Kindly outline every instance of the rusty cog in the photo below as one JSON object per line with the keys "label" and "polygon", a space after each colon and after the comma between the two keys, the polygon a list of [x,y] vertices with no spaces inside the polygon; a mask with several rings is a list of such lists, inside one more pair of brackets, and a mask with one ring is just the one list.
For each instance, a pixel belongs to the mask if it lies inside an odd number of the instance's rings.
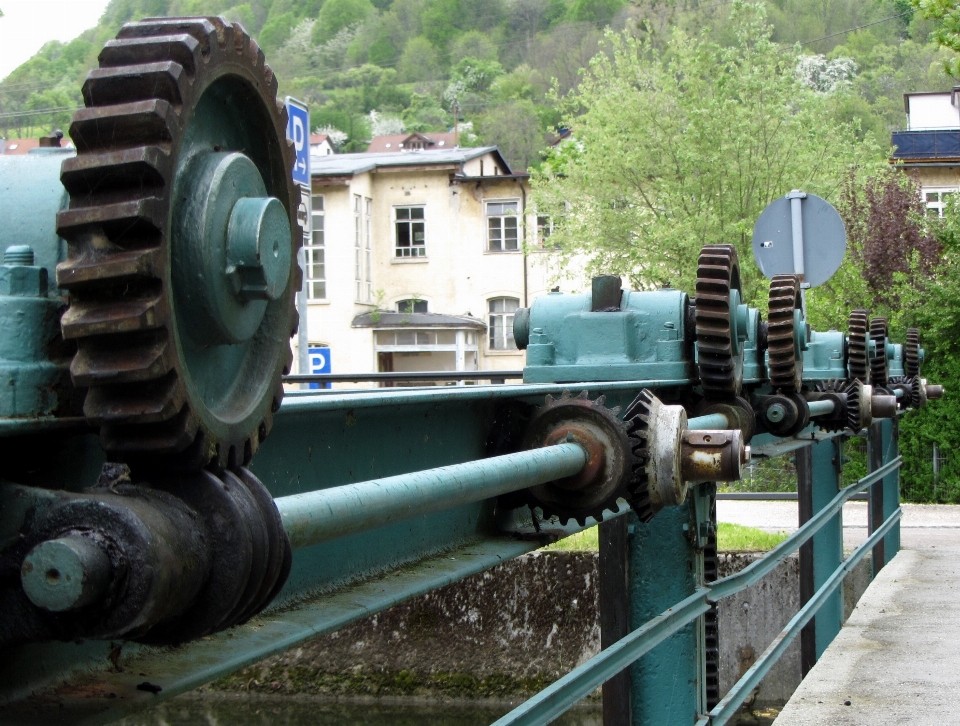
{"label": "rusty cog", "polygon": [[769,380],[772,388],[787,393],[795,393],[800,390],[802,383],[802,372],[801,351],[797,341],[797,326],[799,319],[797,312],[802,309],[800,283],[797,275],[774,275],[770,284],[767,340],[769,360]]}
{"label": "rusty cog", "polygon": [[870,369],[868,353],[868,314],[866,310],[859,309],[851,312],[848,318],[848,332],[847,336],[848,350],[848,372],[851,380],[859,380],[865,384],[870,384]]}
{"label": "rusty cog", "polygon": [[588,460],[583,470],[574,476],[526,489],[527,505],[541,509],[545,518],[557,517],[563,525],[573,518],[583,527],[588,516],[601,522],[605,511],[620,512],[619,498],[628,499],[629,485],[635,469],[633,451],[627,425],[618,418],[619,408],[606,409],[604,395],[590,401],[586,390],[574,398],[565,390],[558,399],[548,395],[543,406],[537,409],[527,425],[522,448],[531,449],[569,441],[580,444],[587,452]]}
{"label": "rusty cog", "polygon": [[920,374],[920,349],[919,330],[916,328],[909,328],[906,333],[906,342],[904,346],[904,359],[905,373],[908,378],[917,378]]}
{"label": "rusty cog", "polygon": [[[303,238],[297,220],[300,193],[290,179],[294,155],[286,136],[287,113],[276,97],[278,83],[257,44],[238,26],[217,18],[153,19],[125,25],[105,47],[82,88],[85,107],[75,114],[69,131],[78,153],[63,164],[61,179],[70,197],[69,207],[58,215],[58,233],[68,241],[68,257],[57,269],[58,284],[70,292],[70,304],[61,322],[64,338],[76,341],[78,349],[70,367],[74,384],[86,388],[85,416],[100,428],[101,441],[110,458],[138,466],[197,470],[209,463],[228,468],[248,463],[269,430],[283,394],[281,378],[292,362],[289,341],[298,324],[293,298],[302,278],[296,257]],[[231,164],[244,173],[248,190],[234,193],[270,206],[278,230],[272,243],[275,258],[273,286],[256,290],[232,268],[205,275],[215,250],[202,247],[209,235],[190,232],[191,209],[208,189],[196,186]],[[234,244],[232,215],[230,231],[219,228],[230,255]],[[219,304],[230,307],[231,315],[219,314]]]}
{"label": "rusty cog", "polygon": [[695,327],[700,381],[705,397],[712,399],[724,399],[738,396],[742,386],[743,362],[738,327],[738,307],[741,301],[740,271],[736,249],[733,245],[707,245],[702,248],[698,261],[695,303]]}
{"label": "rusty cog", "polygon": [[870,320],[870,339],[875,343],[876,349],[875,353],[870,359],[871,382],[876,387],[886,388],[888,382],[888,365],[886,351],[886,346],[888,335],[888,328],[887,319],[880,317],[875,317]]}

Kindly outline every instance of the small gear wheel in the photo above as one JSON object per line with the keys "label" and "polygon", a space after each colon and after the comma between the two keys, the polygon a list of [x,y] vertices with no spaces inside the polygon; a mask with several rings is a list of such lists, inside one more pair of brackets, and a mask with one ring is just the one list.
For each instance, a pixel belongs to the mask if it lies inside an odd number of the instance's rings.
{"label": "small gear wheel", "polygon": [[800,390],[802,383],[802,352],[798,344],[797,327],[800,317],[797,313],[802,309],[800,281],[797,275],[774,275],[770,284],[767,340],[769,360],[769,379],[771,387],[784,393],[795,393]]}
{"label": "small gear wheel", "polygon": [[835,409],[834,413],[828,418],[818,418],[815,422],[818,427],[827,432],[840,432],[849,426],[847,391],[851,384],[842,380],[830,380],[826,381],[818,381],[814,386],[814,391],[825,395],[822,397],[833,401],[835,405],[840,407],[839,411]]}
{"label": "small gear wheel", "polygon": [[876,350],[870,360],[871,382],[875,387],[886,388],[888,381],[888,364],[886,352],[886,345],[888,337],[888,324],[886,319],[881,317],[875,317],[870,320],[870,339],[875,342]]}
{"label": "small gear wheel", "polygon": [[917,378],[920,374],[920,349],[919,330],[916,328],[909,328],[906,333],[906,343],[904,347],[904,363],[906,376],[910,378]]}
{"label": "small gear wheel", "polygon": [[563,525],[573,518],[583,527],[588,516],[602,522],[604,511],[619,512],[618,498],[629,500],[629,483],[634,475],[635,465],[632,442],[626,424],[618,418],[619,408],[605,408],[603,395],[592,401],[585,390],[575,397],[565,390],[557,400],[548,394],[544,405],[536,410],[526,428],[522,448],[531,449],[567,442],[577,443],[585,449],[588,459],[583,469],[576,475],[526,489],[527,504],[542,509],[544,518],[557,517]]}
{"label": "small gear wheel", "polygon": [[848,319],[848,332],[847,336],[848,350],[848,370],[850,379],[858,380],[865,384],[870,383],[870,363],[868,355],[868,314],[866,310],[859,309],[851,312]]}
{"label": "small gear wheel", "polygon": [[897,399],[897,409],[904,410],[911,407],[913,398],[913,379],[906,376],[893,376],[888,379],[886,388],[895,395],[899,390],[901,394]]}
{"label": "small gear wheel", "polygon": [[698,261],[695,303],[695,327],[700,381],[705,397],[713,399],[733,398],[740,394],[743,372],[743,360],[740,340],[737,321],[737,309],[741,301],[740,269],[736,249],[733,245],[707,245],[702,248]]}
{"label": "small gear wheel", "polygon": [[927,398],[926,387],[919,376],[910,377],[911,393],[911,406],[916,409],[924,407],[927,402]]}
{"label": "small gear wheel", "polygon": [[652,501],[649,483],[650,479],[647,470],[651,419],[650,414],[657,400],[651,391],[644,389],[626,409],[624,416],[631,442],[634,461],[634,474],[629,483],[627,500],[640,521],[649,522],[661,507],[656,507]]}
{"label": "small gear wheel", "polygon": [[847,385],[845,392],[847,396],[847,423],[850,430],[855,433],[872,425],[871,401],[873,391],[872,386],[863,384],[858,378]]}

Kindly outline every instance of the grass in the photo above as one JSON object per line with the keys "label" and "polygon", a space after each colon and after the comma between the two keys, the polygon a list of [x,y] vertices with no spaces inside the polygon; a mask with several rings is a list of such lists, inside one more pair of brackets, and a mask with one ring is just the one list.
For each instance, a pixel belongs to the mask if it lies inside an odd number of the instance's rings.
{"label": "grass", "polygon": [[[718,526],[718,551],[768,551],[788,537],[785,532],[771,533],[758,529],[735,524],[720,522]],[[598,531],[596,526],[570,536],[543,548],[547,550],[574,551],[594,551],[598,549]]]}

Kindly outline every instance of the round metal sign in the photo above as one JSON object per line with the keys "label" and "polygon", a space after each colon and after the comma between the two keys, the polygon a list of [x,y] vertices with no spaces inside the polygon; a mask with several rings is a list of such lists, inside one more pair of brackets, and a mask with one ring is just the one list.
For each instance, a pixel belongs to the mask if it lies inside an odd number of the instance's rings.
{"label": "round metal sign", "polygon": [[794,191],[768,204],[755,224],[753,235],[753,251],[756,262],[763,274],[769,279],[778,274],[799,274],[804,287],[816,287],[829,280],[839,268],[845,255],[846,237],[844,225],[836,209],[823,199],[815,195]]}

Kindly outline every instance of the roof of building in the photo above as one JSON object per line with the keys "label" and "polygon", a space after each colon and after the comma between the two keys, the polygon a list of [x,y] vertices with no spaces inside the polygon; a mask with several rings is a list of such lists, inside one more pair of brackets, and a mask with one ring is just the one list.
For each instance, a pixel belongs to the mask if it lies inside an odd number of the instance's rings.
{"label": "roof of building", "polygon": [[365,327],[381,329],[398,328],[416,328],[435,327],[486,330],[485,322],[467,315],[459,316],[434,313],[403,313],[392,311],[379,310],[358,315],[352,320],[352,327]]}
{"label": "roof of building", "polygon": [[0,141],[0,152],[4,155],[15,155],[26,154],[31,150],[39,147],[39,139],[35,138],[15,139],[8,139],[4,141]]}
{"label": "roof of building", "polygon": [[325,133],[316,133],[310,135],[309,144],[312,146],[321,144],[329,138],[329,135]]}
{"label": "roof of building", "polygon": [[394,153],[408,151],[413,144],[416,150],[429,151],[438,151],[444,149],[454,148],[458,146],[457,134],[452,132],[422,133],[415,132],[399,134],[377,136],[372,139],[366,153]]}
{"label": "roof of building", "polygon": [[422,166],[461,164],[487,154],[493,154],[506,171],[508,176],[514,174],[496,146],[489,147],[461,148],[433,151],[415,151],[399,154],[391,152],[381,153],[353,153],[311,157],[311,175],[316,176],[344,176],[367,172],[382,167]]}

